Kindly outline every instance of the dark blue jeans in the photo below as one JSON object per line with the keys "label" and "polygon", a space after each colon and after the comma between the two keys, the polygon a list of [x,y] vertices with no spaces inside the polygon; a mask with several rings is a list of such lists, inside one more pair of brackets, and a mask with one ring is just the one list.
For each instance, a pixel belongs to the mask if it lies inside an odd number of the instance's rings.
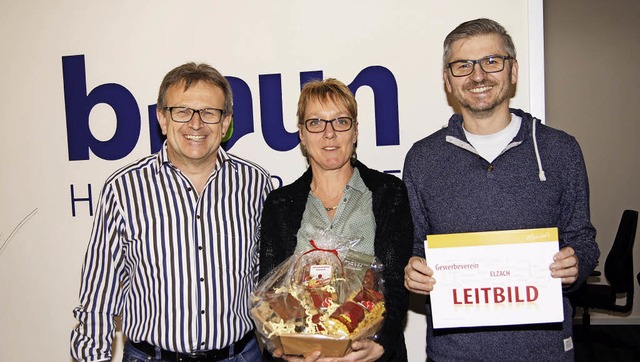
{"label": "dark blue jeans", "polygon": [[[232,356],[221,361],[230,362],[250,362],[261,361],[261,353],[257,342],[254,337],[245,347],[243,351],[235,351],[231,352]],[[125,343],[122,362],[147,362],[151,361],[158,362],[169,362],[166,360],[162,359],[157,356],[151,356],[135,348],[128,341]]]}

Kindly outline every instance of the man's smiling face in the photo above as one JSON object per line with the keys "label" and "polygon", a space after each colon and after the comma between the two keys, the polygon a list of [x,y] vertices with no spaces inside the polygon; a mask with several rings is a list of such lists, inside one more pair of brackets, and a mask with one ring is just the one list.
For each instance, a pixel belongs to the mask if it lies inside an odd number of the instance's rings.
{"label": "man's smiling face", "polygon": [[[230,124],[231,116],[223,113],[221,122],[216,124],[207,124],[203,123],[198,113],[194,113],[190,121],[186,123],[180,123],[173,121],[168,110],[158,110],[158,118],[163,134],[167,136],[168,151],[170,162],[180,169],[214,166],[217,155],[217,151],[222,139]],[[166,92],[166,107],[188,107],[194,109],[213,108],[224,109],[225,101],[223,92],[219,87],[204,81],[199,81],[186,89],[183,82],[171,86]]]}
{"label": "man's smiling face", "polygon": [[[472,72],[469,76],[454,77],[448,68],[444,69],[443,76],[447,89],[456,99],[462,108],[473,114],[490,114],[498,107],[508,107],[509,101],[512,91],[512,87],[516,85],[518,68],[517,61],[513,60],[505,60],[505,67],[502,71],[494,73],[486,73],[481,69],[479,64],[475,64]],[[469,37],[453,42],[451,46],[451,57],[448,62],[463,60],[476,60],[490,55],[499,56],[507,56],[503,41],[498,34],[488,34]]]}

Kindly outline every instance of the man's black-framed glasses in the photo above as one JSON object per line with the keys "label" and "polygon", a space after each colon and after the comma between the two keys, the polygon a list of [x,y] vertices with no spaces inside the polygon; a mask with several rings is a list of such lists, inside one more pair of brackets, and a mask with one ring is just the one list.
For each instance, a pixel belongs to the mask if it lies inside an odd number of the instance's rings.
{"label": "man's black-framed glasses", "polygon": [[192,118],[195,113],[198,113],[203,123],[208,124],[215,124],[220,123],[225,112],[221,109],[213,108],[193,109],[188,107],[164,107],[164,109],[169,111],[171,118],[174,122],[183,123],[188,123]]}
{"label": "man's black-framed glasses", "polygon": [[460,60],[448,63],[447,66],[450,70],[452,75],[455,77],[460,77],[467,76],[473,73],[476,64],[478,64],[485,73],[494,73],[503,71],[507,60],[514,59],[510,56],[492,55],[475,60]]}
{"label": "man's black-framed glasses", "polygon": [[335,132],[344,132],[349,131],[352,127],[354,122],[352,118],[348,117],[339,117],[332,120],[326,120],[318,118],[307,119],[304,123],[307,130],[312,133],[320,133],[325,131],[327,124],[331,124],[332,127]]}

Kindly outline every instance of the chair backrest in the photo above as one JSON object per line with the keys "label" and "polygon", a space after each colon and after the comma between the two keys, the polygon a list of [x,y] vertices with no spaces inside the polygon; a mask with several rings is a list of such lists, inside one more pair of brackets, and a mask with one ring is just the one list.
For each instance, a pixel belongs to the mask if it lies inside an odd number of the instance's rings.
{"label": "chair backrest", "polygon": [[605,276],[613,289],[617,293],[633,293],[634,287],[633,258],[632,252],[635,239],[638,217],[638,211],[632,210],[625,210],[622,215],[618,229],[611,249],[606,259],[604,270]]}

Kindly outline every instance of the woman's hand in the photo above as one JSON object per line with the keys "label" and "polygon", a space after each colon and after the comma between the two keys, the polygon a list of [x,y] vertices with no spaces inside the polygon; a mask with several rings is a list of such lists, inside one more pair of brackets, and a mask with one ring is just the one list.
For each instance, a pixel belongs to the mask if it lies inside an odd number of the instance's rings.
{"label": "woman's hand", "polygon": [[320,359],[319,362],[354,362],[359,361],[364,362],[377,361],[384,353],[384,348],[379,344],[369,339],[362,339],[353,342],[351,346],[351,352],[347,353],[344,357],[336,358]]}
{"label": "woman's hand", "polygon": [[291,362],[316,362],[320,356],[320,351],[314,351],[313,353],[306,357],[298,356],[284,355],[282,350],[280,349],[275,349],[272,353],[273,357],[280,358],[286,361]]}
{"label": "woman's hand", "polygon": [[379,344],[369,339],[362,339],[353,342],[351,346],[351,351],[342,357],[320,357],[320,352],[316,351],[306,357],[283,355],[281,350],[277,349],[273,352],[273,357],[281,358],[289,362],[372,362],[377,360],[384,354],[384,348]]}

